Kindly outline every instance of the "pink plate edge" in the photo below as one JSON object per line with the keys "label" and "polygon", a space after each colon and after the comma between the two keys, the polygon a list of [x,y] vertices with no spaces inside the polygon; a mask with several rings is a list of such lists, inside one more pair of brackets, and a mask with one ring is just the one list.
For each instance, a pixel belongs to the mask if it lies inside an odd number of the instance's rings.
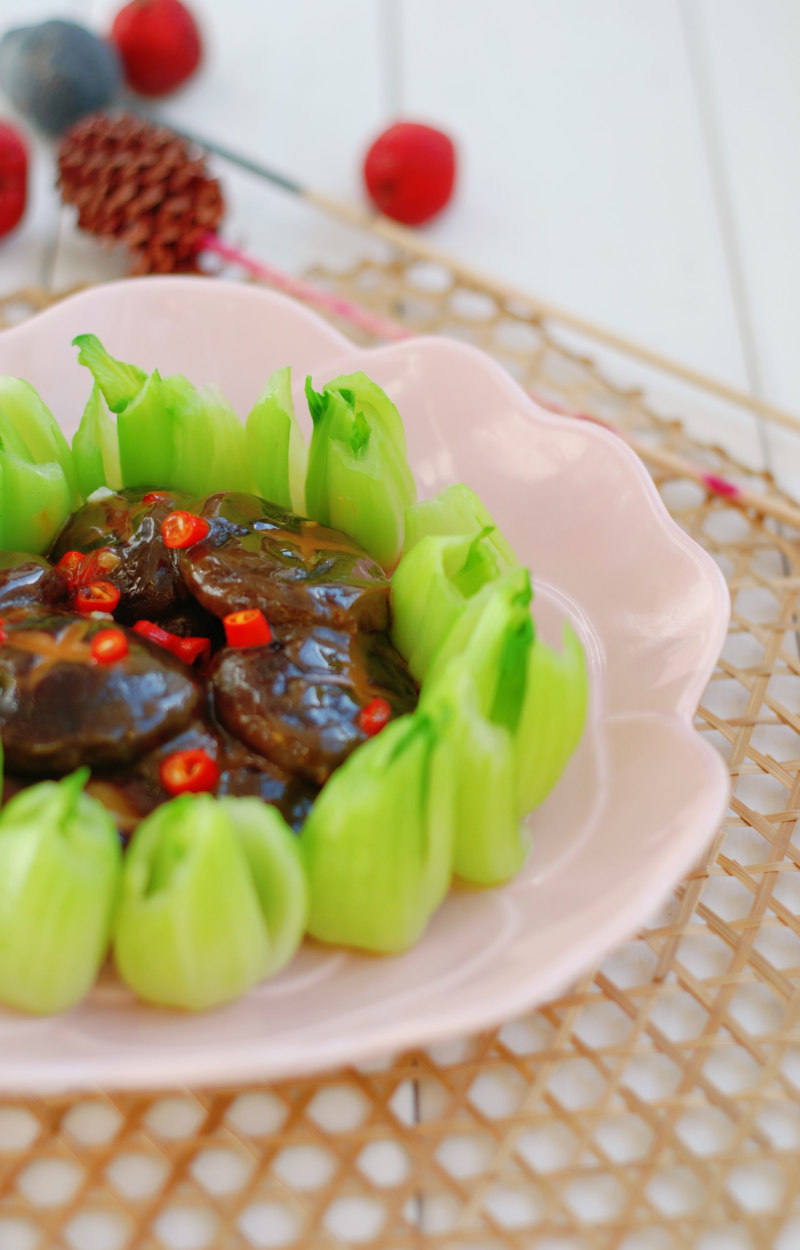
{"label": "pink plate edge", "polygon": [[[622,439],[599,426],[544,410],[490,355],[460,341],[448,340],[448,346],[477,359],[518,402],[523,402],[536,422],[579,427],[583,435],[614,446],[618,455],[626,456],[647,502],[671,540],[681,546],[704,571],[714,585],[714,626],[697,668],[683,690],[671,721],[704,760],[709,820],[701,837],[696,829],[675,841],[661,861],[661,877],[591,932],[590,941],[561,953],[533,986],[523,982],[489,1007],[478,1005],[417,1026],[412,1017],[370,1028],[369,1037],[330,1037],[312,1053],[298,1055],[289,1048],[265,1062],[255,1042],[237,1058],[235,1083],[309,1074],[344,1063],[363,1062],[412,1046],[424,1046],[503,1023],[558,992],[602,955],[627,938],[668,895],[676,882],[691,867],[723,817],[729,797],[729,773],[721,757],[692,727],[694,709],[712,671],[727,632],[731,604],[727,586],[715,562],[674,522],[643,463]],[[421,339],[407,339],[397,344],[362,347],[352,342],[306,307],[277,292],[218,279],[171,277],[117,281],[76,293],[22,323],[0,333],[0,345],[5,346],[30,332],[38,333],[44,320],[57,321],[61,310],[80,301],[115,299],[122,288],[129,292],[132,285],[166,284],[173,289],[203,283],[236,292],[235,297],[284,306],[333,352],[357,352],[364,355],[401,351]],[[216,1085],[230,1060],[225,1047],[206,1047],[200,1055],[160,1056],[158,1076],[146,1064],[131,1064],[124,1074],[108,1072],[113,1088],[163,1088],[177,1084]],[[16,1064],[14,1074],[0,1073],[0,1088],[12,1091],[52,1092],[96,1087],[87,1082],[85,1056],[73,1065],[68,1060],[49,1081],[38,1062],[27,1073],[23,1064]]]}

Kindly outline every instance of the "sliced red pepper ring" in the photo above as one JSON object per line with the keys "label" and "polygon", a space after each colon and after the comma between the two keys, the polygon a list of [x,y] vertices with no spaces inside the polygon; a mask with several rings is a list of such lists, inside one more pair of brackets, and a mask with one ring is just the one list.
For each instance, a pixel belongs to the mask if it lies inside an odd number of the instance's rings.
{"label": "sliced red pepper ring", "polygon": [[90,583],[101,578],[115,567],[120,561],[120,557],[109,547],[100,547],[88,553],[77,551],[68,551],[60,558],[56,565],[67,578],[72,588]]}
{"label": "sliced red pepper ring", "polygon": [[113,663],[127,656],[129,651],[128,642],[124,633],[118,629],[111,628],[101,630],[92,638],[90,646],[90,658],[94,663],[105,664]]}
{"label": "sliced red pepper ring", "polygon": [[162,760],[159,766],[159,777],[164,788],[171,796],[183,793],[199,793],[213,790],[219,781],[220,771],[215,761],[202,747],[173,753]]}
{"label": "sliced red pepper ring", "polygon": [[101,612],[112,613],[119,603],[120,599],[120,591],[113,583],[100,579],[78,587],[74,599],[74,606],[77,612],[86,615],[95,612]]}
{"label": "sliced red pepper ring", "polygon": [[200,636],[183,637],[170,632],[150,621],[140,620],[133,625],[134,632],[167,650],[188,665],[192,665],[199,657],[204,662],[210,659],[211,653],[210,639]]}
{"label": "sliced red pepper ring", "polygon": [[170,640],[176,637],[153,622],[143,619],[136,622],[132,627],[133,631],[162,647],[169,649]]}
{"label": "sliced red pepper ring", "polygon": [[7,636],[2,618],[0,618],[0,645],[4,644],[7,640]]}
{"label": "sliced red pepper ring", "polygon": [[162,538],[166,548],[185,549],[192,547],[206,537],[210,528],[209,523],[203,518],[191,512],[178,510],[171,512],[162,523]]}
{"label": "sliced red pepper ring", "polygon": [[60,558],[55,566],[64,574],[71,585],[77,584],[82,563],[84,559],[84,554],[78,551],[68,551]]}
{"label": "sliced red pepper ring", "polygon": [[272,631],[263,613],[258,609],[246,609],[224,615],[223,620],[227,642],[230,647],[245,648],[265,645],[272,641],[273,636]]}
{"label": "sliced red pepper ring", "polygon": [[363,707],[358,716],[358,725],[369,738],[381,731],[391,718],[391,707],[387,700],[381,697],[376,697]]}
{"label": "sliced red pepper ring", "polygon": [[173,493],[165,490],[154,490],[143,495],[142,502],[146,504],[150,504],[165,501],[171,501],[174,497]]}
{"label": "sliced red pepper ring", "polygon": [[170,648],[175,655],[190,666],[199,659],[204,665],[211,659],[211,644],[210,639],[200,636],[189,636],[185,637],[175,636]]}
{"label": "sliced red pepper ring", "polygon": [[77,584],[88,584],[101,578],[119,564],[121,558],[112,548],[105,546],[93,550],[83,556],[77,575]]}

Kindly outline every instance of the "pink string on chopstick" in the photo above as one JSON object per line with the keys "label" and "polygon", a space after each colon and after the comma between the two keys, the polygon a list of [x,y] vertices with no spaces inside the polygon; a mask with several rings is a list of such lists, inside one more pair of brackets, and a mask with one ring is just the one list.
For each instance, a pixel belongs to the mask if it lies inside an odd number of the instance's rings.
{"label": "pink string on chopstick", "polygon": [[[383,317],[350,300],[327,291],[303,279],[290,276],[250,256],[242,250],[224,242],[215,234],[210,233],[201,239],[201,249],[213,253],[282,291],[345,320],[376,338],[392,341],[402,341],[414,336],[412,331],[395,321]],[[655,453],[625,431],[591,414],[570,409],[528,390],[532,399],[542,407],[554,413],[595,424],[618,436],[643,458]],[[675,467],[703,485],[710,493],[733,500],[742,498],[743,492],[735,483],[682,459],[679,466],[676,458]],[[661,453],[660,459],[669,453]]]}
{"label": "pink string on chopstick", "polygon": [[543,407],[557,414],[571,417],[592,423],[622,438],[643,459],[651,458],[661,463],[662,467],[671,467],[701,484],[711,493],[735,501],[744,499],[746,493],[733,482],[719,475],[706,471],[700,466],[673,455],[669,452],[651,448],[618,427],[591,414],[566,408],[555,401],[547,400],[529,391],[532,398]]}
{"label": "pink string on chopstick", "polygon": [[201,250],[212,252],[224,259],[241,267],[254,276],[261,278],[273,286],[305,302],[313,304],[349,321],[374,337],[397,341],[413,337],[412,332],[397,323],[384,318],[347,299],[326,291],[304,280],[290,276],[251,257],[239,249],[224,242],[215,234],[207,234],[201,241]]}
{"label": "pink string on chopstick", "polygon": [[702,473],[700,479],[710,492],[727,498],[736,499],[741,497],[743,492],[737,485],[724,478],[712,473]]}

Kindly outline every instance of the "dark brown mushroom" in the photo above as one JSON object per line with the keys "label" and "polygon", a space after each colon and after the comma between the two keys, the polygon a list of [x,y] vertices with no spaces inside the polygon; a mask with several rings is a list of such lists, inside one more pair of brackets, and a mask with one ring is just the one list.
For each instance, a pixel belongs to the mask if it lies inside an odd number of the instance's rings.
{"label": "dark brown mushroom", "polygon": [[66,606],[69,595],[69,584],[65,576],[42,557],[28,553],[10,552],[0,552],[0,616],[12,609],[22,608],[38,610],[39,615],[62,605]]}
{"label": "dark brown mushroom", "polygon": [[227,769],[221,774],[217,794],[241,797],[256,797],[277,808],[290,828],[299,833],[319,791],[319,787],[299,777],[290,775],[262,760],[259,767],[243,767]]}
{"label": "dark brown mushroom", "polygon": [[218,617],[247,608],[261,608],[271,625],[323,624],[335,629],[385,630],[389,623],[389,583],[386,575],[358,543],[343,534],[289,513],[253,495],[231,492],[209,496],[199,512],[211,525],[206,539],[179,554],[179,566],[187,588],[206,609]]}
{"label": "dark brown mushroom", "polygon": [[[389,581],[361,546],[346,536],[243,493],[216,494],[199,503],[177,493],[135,489],[110,494],[84,506],[67,521],[50,552],[55,561],[70,550],[98,557],[79,576],[113,581],[122,594],[114,616],[124,625],[147,619],[175,634],[210,637],[214,652],[225,645],[221,616],[248,608],[261,608],[276,636],[268,647],[219,650],[205,681],[166,650],[128,630],[129,655],[109,665],[92,662],[91,638],[113,620],[76,616],[69,611],[71,587],[66,575],[38,556],[0,554],[0,607],[6,640],[0,647],[0,728],[10,784],[22,785],[87,764],[92,768],[91,791],[113,811],[124,836],[168,796],[158,771],[166,755],[203,746],[220,769],[218,795],[253,795],[277,807],[291,826],[299,830],[321,785],[367,735],[360,725],[360,711],[377,697],[387,700],[395,717],[414,708],[418,689],[389,639]],[[162,541],[161,522],[174,510],[198,511],[209,523],[208,537],[187,550],[167,549]]]}
{"label": "dark brown mushroom", "polygon": [[[96,576],[110,581],[120,589],[121,599],[115,615],[124,624],[132,624],[141,618],[157,620],[180,609],[187,599],[187,591],[178,570],[177,553],[165,547],[161,535],[162,522],[171,511],[189,507],[188,497],[177,492],[158,491],[149,492],[141,488],[130,488],[87,503],[68,519],[51,548],[50,557],[55,563],[68,551],[87,553],[108,547],[116,558],[99,568]],[[145,494],[155,494],[155,498],[145,502]]]}
{"label": "dark brown mushroom", "polygon": [[387,700],[395,716],[414,709],[418,692],[404,662],[383,633],[353,633],[318,627],[292,629],[270,646],[223,650],[216,656],[210,671],[216,716],[229,731],[252,749],[289,773],[295,773],[320,786],[366,736],[359,724],[359,712],[377,696]]}
{"label": "dark brown mushroom", "polygon": [[161,782],[160,766],[171,754],[201,748],[214,758],[220,770],[220,778],[215,793],[220,795],[256,797],[278,808],[286,821],[296,832],[300,829],[318,792],[318,787],[300,778],[289,775],[267,760],[248,750],[246,746],[208,718],[197,718],[187,729],[123,769],[94,773],[89,790],[111,810],[123,835],[129,835],[141,819],[171,797]]}
{"label": "dark brown mushroom", "polygon": [[82,764],[103,767],[124,765],[180,732],[193,719],[205,696],[202,685],[185,665],[160,648],[128,632],[129,654],[113,663],[93,663],[91,656],[92,636],[114,624],[109,620],[63,615],[32,619],[5,627],[6,640],[0,647],[0,732],[7,766],[12,774],[46,776],[63,774]]}

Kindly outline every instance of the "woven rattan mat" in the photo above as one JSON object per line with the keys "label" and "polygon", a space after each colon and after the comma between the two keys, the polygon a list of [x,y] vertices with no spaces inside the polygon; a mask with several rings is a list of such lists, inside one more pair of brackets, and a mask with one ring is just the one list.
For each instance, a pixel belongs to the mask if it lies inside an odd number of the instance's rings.
{"label": "woven rattan mat", "polygon": [[[499,1030],[323,1078],[251,1088],[0,1101],[0,1249],[147,1250],[272,1246],[318,1250],[347,1246],[563,1250],[792,1250],[800,1245],[800,846],[794,836],[800,789],[800,665],[796,627],[800,586],[798,532],[740,508],[674,471],[655,473],[657,485],[677,521],[720,562],[731,591],[734,615],[724,654],[703,699],[696,723],[729,762],[734,792],[730,815],[710,850],[653,923],[562,997]],[[407,259],[361,265],[345,276],[316,271],[315,279],[415,328],[456,334],[487,349],[535,392],[569,407],[600,415],[644,440],[766,495],[777,495],[771,477],[736,463],[720,449],[692,443],[677,421],[658,418],[639,393],[617,389],[591,361],[561,347],[547,318],[461,283],[451,272]],[[6,315],[15,318],[47,301],[39,291],[5,300]]]}

